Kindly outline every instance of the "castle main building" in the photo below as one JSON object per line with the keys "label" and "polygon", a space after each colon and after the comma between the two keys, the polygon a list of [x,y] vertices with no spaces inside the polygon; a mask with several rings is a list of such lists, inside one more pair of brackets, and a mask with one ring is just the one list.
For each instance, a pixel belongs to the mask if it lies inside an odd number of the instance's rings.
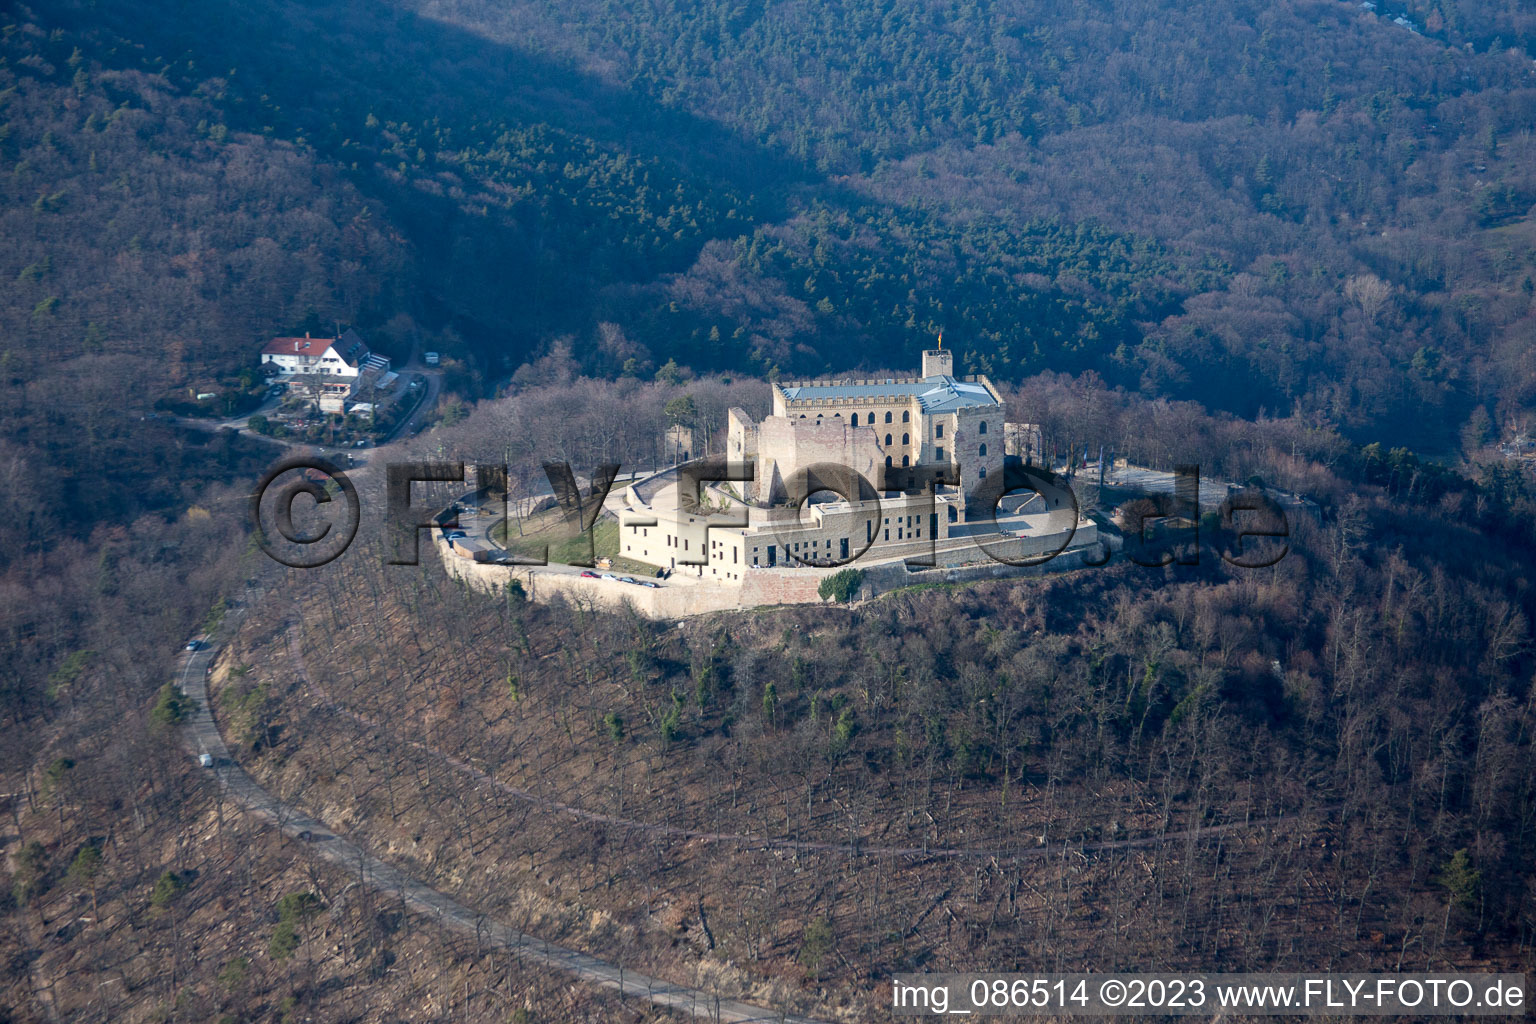
{"label": "castle main building", "polygon": [[[925,350],[920,377],[774,383],[772,414],[759,423],[738,407],[729,411],[726,462],[738,480],[697,481],[685,469],[669,471],[627,488],[621,522],[621,553],[626,557],[707,581],[739,584],[754,568],[831,567],[852,562],[938,559],[946,564],[987,558],[976,546],[977,536],[1006,541],[1008,551],[1048,550],[1051,537],[1065,537],[1078,521],[1073,511],[1033,496],[997,498],[1000,477],[984,488],[987,477],[1003,473],[1005,405],[998,390],[983,376],[955,377],[951,351]],[[944,467],[948,483],[913,486],[912,467]]]}
{"label": "castle main building", "polygon": [[731,412],[727,451],[732,460],[756,456],[756,500],[770,505],[785,497],[785,483],[798,470],[826,461],[856,468],[878,487],[884,476],[879,469],[928,465],[947,465],[958,469],[961,490],[969,500],[979,483],[1002,469],[1005,406],[998,391],[984,376],[954,377],[952,352],[936,348],[922,353],[922,376],[914,378],[779,383],[773,384],[773,415],[755,426],[738,409]]}

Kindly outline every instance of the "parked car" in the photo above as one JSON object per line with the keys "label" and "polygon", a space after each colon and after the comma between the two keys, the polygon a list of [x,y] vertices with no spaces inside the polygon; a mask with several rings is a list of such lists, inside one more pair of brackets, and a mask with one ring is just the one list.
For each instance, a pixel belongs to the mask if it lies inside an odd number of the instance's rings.
{"label": "parked car", "polygon": [[190,652],[196,651],[200,649],[202,645],[201,640],[194,638],[186,643],[184,650]]}
{"label": "parked car", "polygon": [[610,573],[602,573],[600,576],[601,579],[611,581],[617,581],[618,577],[614,574]]}
{"label": "parked car", "polygon": [[583,578],[589,578],[596,579],[600,578],[599,574],[590,570],[584,570],[579,574]]}
{"label": "parked car", "polygon": [[649,580],[634,580],[635,583],[643,587],[654,589],[659,589],[659,584]]}
{"label": "parked car", "polygon": [[214,763],[213,757],[207,753],[202,753],[199,757],[199,762],[200,766],[205,768],[212,767]]}
{"label": "parked car", "polygon": [[453,540],[464,539],[468,536],[464,530],[449,530],[444,533],[444,538],[451,541]]}

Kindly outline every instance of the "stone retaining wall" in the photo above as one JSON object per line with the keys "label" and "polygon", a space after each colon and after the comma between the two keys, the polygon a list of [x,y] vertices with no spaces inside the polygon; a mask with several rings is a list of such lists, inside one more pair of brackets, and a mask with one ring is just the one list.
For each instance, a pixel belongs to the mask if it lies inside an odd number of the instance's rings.
{"label": "stone retaining wall", "polygon": [[[776,605],[822,603],[818,591],[821,579],[839,570],[807,568],[754,569],[744,573],[741,584],[667,582],[656,589],[584,577],[580,573],[490,564],[461,557],[436,533],[432,541],[449,574],[487,592],[500,593],[515,578],[530,599],[546,603],[563,602],[614,611],[630,608],[651,619],[676,619],[694,615]],[[953,583],[1026,576],[1082,568],[1085,558],[1100,555],[1098,544],[1075,546],[1040,566],[1016,566],[994,561],[975,563],[977,552],[971,544],[938,551],[935,568],[912,570],[899,560],[856,567],[865,572],[860,597],[866,600],[900,587],[926,583]],[[954,564],[961,558],[970,558],[969,564]]]}

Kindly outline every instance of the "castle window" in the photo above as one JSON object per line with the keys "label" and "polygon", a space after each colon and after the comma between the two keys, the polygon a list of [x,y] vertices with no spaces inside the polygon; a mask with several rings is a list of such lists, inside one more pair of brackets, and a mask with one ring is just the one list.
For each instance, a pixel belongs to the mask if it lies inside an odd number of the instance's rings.
{"label": "castle window", "polygon": [[857,426],[859,422],[859,415],[856,413],[850,415],[850,425]]}
{"label": "castle window", "polygon": [[941,439],[944,437],[944,427],[943,423],[937,423],[935,429],[935,437]]}
{"label": "castle window", "polygon": [[889,448],[892,444],[892,435],[888,433],[885,437],[885,446]]}
{"label": "castle window", "polygon": [[885,462],[886,468],[891,468],[893,465],[893,460],[892,456],[887,456]]}
{"label": "castle window", "polygon": [[987,445],[984,443],[979,446],[979,456],[984,457],[987,455]]}
{"label": "castle window", "polygon": [[910,422],[910,411],[903,411],[902,422]]}
{"label": "castle window", "polygon": [[978,429],[979,434],[987,434],[988,430],[988,425],[986,421],[980,421]]}
{"label": "castle window", "polygon": [[885,423],[892,423],[892,413],[888,410],[885,415]]}
{"label": "castle window", "polygon": [[910,457],[903,455],[902,466],[907,468],[910,464]]}
{"label": "castle window", "polygon": [[910,435],[905,433],[903,435],[903,445],[910,445]]}
{"label": "castle window", "polygon": [[982,467],[979,471],[979,479],[986,479],[986,469]]}
{"label": "castle window", "polygon": [[945,457],[945,450],[942,446],[936,447],[936,459],[942,461]]}

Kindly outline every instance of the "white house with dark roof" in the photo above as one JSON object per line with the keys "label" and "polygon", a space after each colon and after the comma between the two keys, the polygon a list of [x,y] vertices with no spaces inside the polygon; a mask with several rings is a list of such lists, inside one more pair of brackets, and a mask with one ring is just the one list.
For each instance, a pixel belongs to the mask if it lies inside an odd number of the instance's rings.
{"label": "white house with dark roof", "polygon": [[349,328],[345,333],[329,338],[311,336],[275,338],[262,349],[262,366],[273,367],[278,374],[315,374],[353,378],[357,377],[366,369],[388,370],[388,358],[372,354],[359,333]]}
{"label": "white house with dark roof", "polygon": [[390,364],[387,358],[371,352],[361,336],[351,328],[331,338],[310,336],[275,338],[262,349],[262,368],[274,374],[277,382],[302,387],[315,395],[317,403],[323,412],[345,412],[347,401],[355,395],[360,381],[388,373]]}

